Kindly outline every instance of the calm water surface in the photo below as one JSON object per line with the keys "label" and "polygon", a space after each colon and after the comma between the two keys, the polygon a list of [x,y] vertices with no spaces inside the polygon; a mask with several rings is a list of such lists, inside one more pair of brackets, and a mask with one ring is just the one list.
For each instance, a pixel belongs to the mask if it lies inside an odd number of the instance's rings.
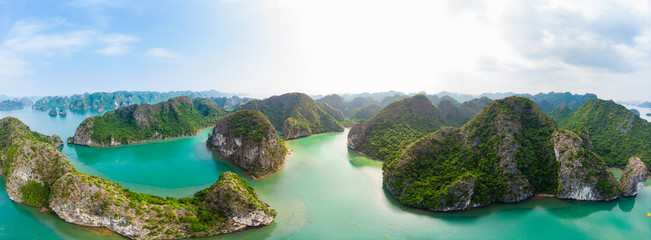
{"label": "calm water surface", "polygon": [[[637,198],[620,199],[612,202],[569,202],[552,199],[533,199],[517,204],[500,204],[470,211],[449,213],[435,213],[404,207],[392,199],[382,188],[381,163],[353,153],[346,148],[346,132],[323,134],[286,142],[293,152],[281,172],[263,180],[249,182],[266,202],[279,212],[275,222],[269,226],[216,237],[211,239],[387,239],[385,235],[395,239],[647,239],[651,234],[651,219],[645,215],[651,208],[651,189],[649,181]],[[165,196],[186,197],[216,181],[220,173],[227,171],[243,172],[238,168],[212,154],[204,145],[209,129],[194,137],[112,148],[93,148],[65,145],[62,151],[79,171],[107,178],[133,190]],[[41,213],[36,209],[13,203],[5,193],[3,180],[0,184],[0,239],[123,239],[112,234],[100,233],[67,223],[50,214]],[[25,109],[0,112],[0,117],[11,115],[19,118],[34,130],[47,134],[57,134],[64,139],[74,134],[75,127],[86,117],[98,114],[94,112],[71,113],[65,118],[51,118],[44,112]]]}

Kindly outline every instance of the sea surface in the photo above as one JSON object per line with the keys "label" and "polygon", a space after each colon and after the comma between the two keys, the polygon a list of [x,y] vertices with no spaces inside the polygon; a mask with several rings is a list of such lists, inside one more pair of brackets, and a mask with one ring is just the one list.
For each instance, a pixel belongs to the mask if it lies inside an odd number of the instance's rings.
{"label": "sea surface", "polygon": [[651,108],[645,108],[639,107],[635,105],[622,105],[629,109],[636,109],[640,112],[640,116],[641,118],[651,122],[651,116],[646,116],[646,114],[651,113]]}
{"label": "sea surface", "polygon": [[[636,198],[627,198],[609,202],[586,202],[564,201],[548,198],[535,198],[516,204],[498,204],[464,212],[436,213],[405,207],[392,199],[382,187],[382,163],[359,155],[346,148],[346,132],[324,134],[288,141],[287,146],[292,151],[283,170],[269,178],[249,182],[259,194],[261,199],[278,211],[278,216],[272,225],[215,237],[208,239],[387,239],[387,235],[393,239],[648,239],[651,234],[651,218],[645,215],[651,208],[651,182],[647,182]],[[241,170],[207,150],[204,144],[210,130],[206,128],[198,136],[134,145],[109,148],[93,148],[65,145],[62,151],[79,171],[106,178],[132,190],[164,196],[187,197],[215,182],[223,171],[233,171],[242,175]],[[7,197],[3,179],[0,183],[0,239],[124,239],[109,232],[95,230],[67,223],[52,214],[42,213],[33,208],[14,203]],[[70,112],[65,118],[48,116],[47,112],[29,109],[0,112],[0,117],[11,116],[19,118],[34,130],[47,134],[57,134],[64,140],[73,135],[78,124],[86,117],[98,115],[98,112]]]}

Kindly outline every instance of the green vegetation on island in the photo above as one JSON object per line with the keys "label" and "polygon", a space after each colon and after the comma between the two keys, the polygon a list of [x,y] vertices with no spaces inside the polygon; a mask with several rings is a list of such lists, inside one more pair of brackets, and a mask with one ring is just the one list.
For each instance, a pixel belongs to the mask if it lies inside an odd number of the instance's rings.
{"label": "green vegetation on island", "polygon": [[32,105],[32,101],[30,99],[26,98],[22,98],[20,99],[11,99],[5,100],[0,102],[0,111],[11,110],[15,110],[24,108],[26,106]]}
{"label": "green vegetation on island", "polygon": [[381,111],[382,107],[380,105],[376,104],[369,104],[365,106],[360,108],[355,109],[351,114],[350,119],[363,120],[367,120],[371,118]]}
{"label": "green vegetation on island", "polygon": [[415,95],[415,96],[396,101],[385,107],[375,116],[364,123],[356,124],[350,131],[348,135],[348,147],[358,152],[362,153],[375,159],[385,161],[391,158],[407,145],[420,138],[439,129],[442,125],[442,112],[435,106],[423,95]]}
{"label": "green vegetation on island", "polygon": [[105,227],[123,236],[133,239],[175,239],[195,237],[205,237],[237,231],[248,227],[269,225],[278,214],[265,203],[259,200],[253,188],[242,179],[232,172],[224,172],[213,185],[195,194],[193,198],[167,198],[146,194],[133,192],[105,179],[77,172],[65,157],[55,147],[63,144],[57,136],[52,137],[33,132],[16,118],[8,117],[0,120],[0,171],[9,197],[15,202],[41,208],[53,212],[65,221],[82,226]]}
{"label": "green vegetation on island", "polygon": [[561,198],[581,200],[610,200],[618,197],[621,191],[613,176],[608,170],[604,161],[588,149],[586,144],[574,133],[558,129],[554,121],[542,111],[532,100],[522,97],[510,97],[505,99],[493,101],[479,114],[461,128],[444,128],[420,139],[402,150],[400,154],[386,161],[383,167],[383,183],[392,196],[405,205],[437,211],[462,210],[486,205],[496,202],[515,202],[524,200],[536,193],[554,194]]}
{"label": "green vegetation on island", "polygon": [[243,104],[251,100],[251,98],[235,96],[231,96],[233,97],[211,97],[211,99],[221,107],[226,109],[228,110],[232,110],[237,109],[238,106],[239,108],[239,105]]}
{"label": "green vegetation on island", "polygon": [[284,164],[287,151],[283,139],[277,136],[275,129],[269,120],[260,111],[250,110],[239,110],[219,120],[213,129],[211,134],[206,142],[209,148],[217,151],[223,156],[234,162],[238,166],[245,170],[252,178],[260,178],[274,173],[281,169]]}
{"label": "green vegetation on island", "polygon": [[278,96],[273,96],[263,100],[252,100],[239,106],[239,110],[257,110],[263,113],[270,121],[276,129],[281,131],[282,137],[286,139],[290,139],[308,136],[319,133],[343,131],[342,125],[332,116],[322,109],[320,105],[308,96],[302,93],[288,93]]}
{"label": "green vegetation on island", "polygon": [[476,115],[482,111],[492,100],[488,98],[484,97],[467,101],[462,104],[460,104],[453,99],[449,99],[444,97],[438,104],[438,108],[443,112],[444,118],[444,125],[449,126],[460,127],[466,123]]}
{"label": "green vegetation on island", "polygon": [[319,106],[330,115],[334,117],[337,121],[341,122],[344,121],[344,115],[342,111],[329,105],[329,104],[321,102],[318,102]]}
{"label": "green vegetation on island", "polygon": [[[363,120],[371,117],[363,118],[356,118],[353,114],[370,105],[376,105],[381,107],[389,104],[394,101],[407,97],[408,96],[400,93],[392,96],[387,96],[383,98],[378,98],[382,100],[376,100],[379,96],[383,96],[383,94],[380,94],[374,98],[373,95],[365,94],[360,94],[354,95],[355,97],[347,101],[342,97],[336,94],[328,95],[315,101],[322,103],[326,103],[334,108],[341,110],[344,116],[351,119],[358,119]],[[340,122],[343,120],[339,120]]]}
{"label": "green vegetation on island", "polygon": [[642,161],[647,165],[651,163],[651,124],[637,115],[630,111],[625,107],[614,102],[598,99],[589,99],[575,111],[570,113],[565,112],[565,118],[559,122],[561,127],[575,132],[591,145],[592,149],[607,162],[609,166],[614,167],[622,168],[627,164],[627,160],[632,156],[639,156]]}
{"label": "green vegetation on island", "polygon": [[201,129],[212,126],[222,117],[229,113],[208,98],[196,98],[192,100],[186,96],[172,98],[166,101],[152,105],[147,104],[126,106],[108,112],[101,116],[96,116],[85,119],[76,130],[74,137],[69,138],[68,142],[73,144],[97,147],[102,146],[113,146],[136,143],[145,141],[165,139],[184,136],[193,136]]}

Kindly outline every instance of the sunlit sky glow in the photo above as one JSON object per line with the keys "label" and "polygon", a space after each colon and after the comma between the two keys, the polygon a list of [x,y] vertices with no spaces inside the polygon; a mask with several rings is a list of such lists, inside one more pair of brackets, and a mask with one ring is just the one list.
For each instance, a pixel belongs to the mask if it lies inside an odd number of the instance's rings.
{"label": "sunlit sky glow", "polygon": [[215,90],[264,96],[298,91],[313,94],[371,92],[394,90],[406,92],[429,92],[450,91],[474,94],[485,92],[527,92],[570,91],[576,93],[593,92],[606,99],[651,101],[651,7],[648,1],[625,0],[611,1],[541,1],[471,0],[427,1],[407,0],[252,0],[158,1],[89,0],[55,1],[0,0],[0,94],[12,96],[67,95],[86,92],[128,90]]}

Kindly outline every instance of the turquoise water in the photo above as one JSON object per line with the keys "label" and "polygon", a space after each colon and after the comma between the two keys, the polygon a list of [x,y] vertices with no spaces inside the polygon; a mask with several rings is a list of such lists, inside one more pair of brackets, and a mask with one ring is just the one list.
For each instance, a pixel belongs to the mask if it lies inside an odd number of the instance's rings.
{"label": "turquoise water", "polygon": [[[649,181],[637,198],[620,199],[612,202],[570,202],[544,198],[537,198],[516,204],[499,204],[466,212],[435,213],[404,207],[392,199],[382,188],[381,163],[356,154],[346,148],[346,132],[323,134],[287,142],[292,152],[284,168],[277,174],[263,180],[249,181],[263,199],[279,212],[276,221],[269,226],[216,237],[211,239],[386,239],[385,234],[394,239],[619,239],[623,238],[646,239],[651,233],[651,219],[644,214],[651,209],[651,189]],[[107,178],[133,190],[165,196],[185,197],[213,183],[223,171],[242,172],[231,164],[218,158],[205,148],[204,144],[209,130],[205,130],[195,137],[112,148],[91,148],[65,145],[62,151],[79,171]],[[85,228],[66,223],[55,216],[13,203],[7,196],[2,183],[0,188],[0,239],[121,239],[114,235],[106,236]],[[64,119],[50,119],[47,112],[24,110],[0,112],[0,118],[9,115],[16,116],[38,131],[49,134],[55,133],[65,138],[72,135],[77,125],[85,117],[97,113],[70,114]]]}

